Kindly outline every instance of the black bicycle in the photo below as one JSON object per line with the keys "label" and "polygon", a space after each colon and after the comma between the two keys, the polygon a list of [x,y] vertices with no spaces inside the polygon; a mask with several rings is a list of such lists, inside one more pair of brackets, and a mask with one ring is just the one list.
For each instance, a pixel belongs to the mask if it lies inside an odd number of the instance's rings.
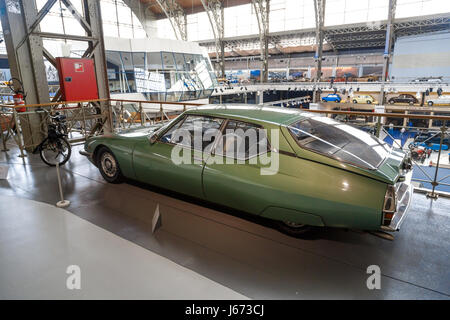
{"label": "black bicycle", "polygon": [[67,131],[66,120],[66,116],[56,113],[56,116],[49,116],[51,122],[49,123],[47,131],[47,136],[36,148],[33,153],[39,152],[41,158],[43,162],[50,166],[55,166],[59,163],[60,166],[64,165],[70,158],[71,154],[71,147],[69,143],[66,138],[68,136]]}

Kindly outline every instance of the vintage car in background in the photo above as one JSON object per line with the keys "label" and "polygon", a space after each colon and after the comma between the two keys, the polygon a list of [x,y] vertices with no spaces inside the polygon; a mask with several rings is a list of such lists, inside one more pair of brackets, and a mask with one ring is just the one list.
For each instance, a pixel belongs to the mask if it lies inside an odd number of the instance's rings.
{"label": "vintage car in background", "polygon": [[[290,109],[249,105],[209,105],[188,110],[169,123],[157,129],[120,134],[108,134],[88,138],[81,153],[86,156],[95,164],[106,181],[116,183],[123,181],[124,177],[153,185],[212,203],[271,219],[281,231],[297,237],[314,227],[335,227],[382,231],[396,231],[405,217],[412,197],[410,155],[400,149],[396,149],[374,136],[350,126],[325,117]],[[181,150],[188,153],[187,162],[174,162],[174,154],[178,155]],[[247,137],[256,130],[260,132],[256,144],[247,143]],[[244,143],[244,152],[240,155],[232,152],[239,141]],[[183,137],[194,137],[200,133],[203,141],[197,144]],[[213,136],[207,133],[216,131],[219,135]],[[181,139],[179,132],[185,132]]]}
{"label": "vintage car in background", "polygon": [[388,103],[390,104],[401,103],[405,103],[411,105],[415,104],[419,102],[417,98],[410,94],[401,94],[398,96],[389,98]]}
{"label": "vintage car in background", "polygon": [[354,95],[354,96],[350,98],[350,101],[355,104],[359,103],[370,104],[378,104],[378,102],[373,96],[369,95]]}
{"label": "vintage car in background", "polygon": [[341,98],[338,94],[329,94],[326,96],[321,98],[322,102],[337,102],[337,103],[341,102],[342,99]]}
{"label": "vintage car in background", "polygon": [[428,99],[429,100],[427,102],[428,106],[439,105],[450,105],[450,95],[442,95],[436,98]]}

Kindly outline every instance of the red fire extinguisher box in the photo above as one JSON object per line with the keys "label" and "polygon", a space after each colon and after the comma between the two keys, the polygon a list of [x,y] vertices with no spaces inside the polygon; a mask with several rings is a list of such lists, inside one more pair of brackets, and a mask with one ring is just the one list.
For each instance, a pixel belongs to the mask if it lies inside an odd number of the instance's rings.
{"label": "red fire extinguisher box", "polygon": [[75,58],[69,58],[57,57],[56,59],[59,77],[60,87],[60,91],[62,95],[62,100],[66,101],[93,100],[98,98],[98,90],[93,59]]}

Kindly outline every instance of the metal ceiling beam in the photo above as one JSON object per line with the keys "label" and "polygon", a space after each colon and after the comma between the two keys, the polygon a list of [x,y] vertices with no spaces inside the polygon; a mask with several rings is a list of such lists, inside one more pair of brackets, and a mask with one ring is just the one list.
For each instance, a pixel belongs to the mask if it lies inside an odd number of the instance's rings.
{"label": "metal ceiling beam", "polygon": [[225,78],[225,67],[224,58],[225,54],[224,31],[224,5],[222,0],[201,0],[203,6],[208,16],[214,36],[215,42],[216,59],[219,66],[218,74],[220,78]]}
{"label": "metal ceiling beam", "polygon": [[184,10],[176,0],[156,0],[161,9],[169,20],[171,24],[177,39],[187,41],[187,18],[186,14]]}
{"label": "metal ceiling beam", "polygon": [[[381,41],[385,39],[387,24],[386,20],[383,22],[368,24],[364,23],[340,26],[328,26],[324,27],[324,37],[328,44],[333,46],[335,50],[358,48],[366,48],[370,47],[369,39],[373,40],[374,47],[383,47],[385,44],[379,45]],[[446,30],[450,30],[450,14],[440,14],[427,16],[397,19],[393,22],[393,26],[396,36],[415,35],[433,31]],[[315,36],[315,29],[305,29],[303,30],[293,30],[284,32],[280,32],[269,35],[269,44],[272,43],[278,44],[282,49],[284,47],[283,42],[290,43],[286,46],[295,46],[312,45],[309,38]],[[255,50],[259,50],[259,35],[252,35],[254,36],[226,38],[224,39],[226,51],[230,47],[235,47],[239,52],[240,46],[251,47]],[[208,40],[206,41],[200,41],[200,45],[208,47],[208,52],[214,52],[214,41]],[[344,40],[348,43],[344,45],[338,41]]]}
{"label": "metal ceiling beam", "polygon": [[258,23],[259,34],[261,55],[262,66],[260,78],[261,82],[268,82],[268,73],[269,39],[269,22],[270,4],[270,0],[252,0],[252,5],[256,15]]}
{"label": "metal ceiling beam", "polygon": [[338,43],[345,42],[365,41],[366,40],[384,40],[385,38],[385,33],[379,34],[381,33],[370,33],[368,34],[362,34],[355,36],[355,35],[337,36],[331,38],[334,44],[337,45]]}
{"label": "metal ceiling beam", "polygon": [[362,41],[343,43],[337,43],[335,46],[337,50],[348,49],[369,48],[377,48],[384,47],[385,43],[385,41],[381,39],[381,41]]}

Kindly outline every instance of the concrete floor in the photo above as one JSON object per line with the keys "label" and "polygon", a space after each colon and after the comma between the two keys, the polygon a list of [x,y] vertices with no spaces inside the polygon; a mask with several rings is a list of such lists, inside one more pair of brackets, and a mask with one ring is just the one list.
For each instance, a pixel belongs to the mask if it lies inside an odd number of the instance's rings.
{"label": "concrete floor", "polygon": [[[388,241],[363,232],[334,229],[319,230],[308,239],[297,239],[286,236],[273,229],[267,222],[251,218],[236,212],[228,212],[150,187],[132,183],[113,185],[105,183],[96,168],[77,153],[80,147],[75,147],[70,162],[63,167],[62,174],[66,198],[73,203],[66,209],[81,218],[172,261],[230,289],[252,299],[429,299],[450,299],[450,199],[441,198],[434,202],[419,194],[414,195],[411,211],[394,241]],[[55,205],[58,197],[55,169],[45,166],[37,156],[32,155],[23,160],[17,156],[17,149],[6,153],[0,151],[0,165],[10,164],[9,180],[0,180],[0,194],[31,199]],[[377,265],[382,269],[381,290],[368,290],[366,284],[368,276],[366,270],[369,265]],[[150,223],[158,203],[162,217],[162,226],[152,236]]]}
{"label": "concrete floor", "polygon": [[[105,230],[64,210],[48,204],[21,198],[0,195],[0,299],[219,299],[241,299],[245,297],[219,284]],[[67,273],[68,267],[74,265],[80,268],[80,281],[79,291],[73,288],[69,290],[67,286],[68,279],[74,274],[72,269]]]}

